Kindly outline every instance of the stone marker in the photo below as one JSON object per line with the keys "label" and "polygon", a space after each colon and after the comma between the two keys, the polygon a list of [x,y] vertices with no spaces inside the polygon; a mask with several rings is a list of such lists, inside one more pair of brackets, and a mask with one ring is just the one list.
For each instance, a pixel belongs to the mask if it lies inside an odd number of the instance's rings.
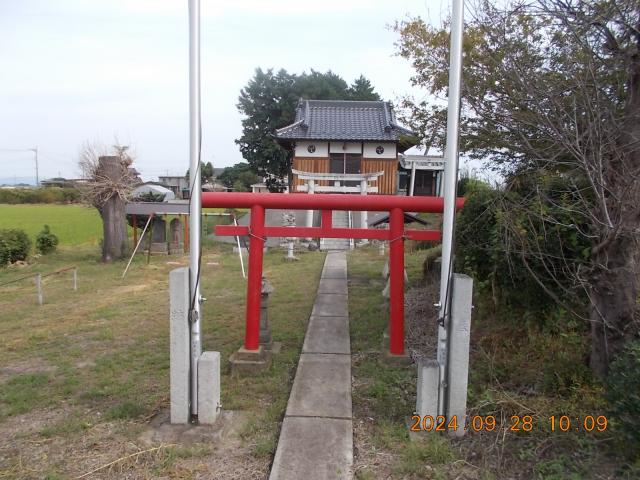
{"label": "stone marker", "polygon": [[[286,237],[285,241],[287,249],[287,255],[284,257],[286,261],[295,261],[299,260],[294,254],[294,243],[297,239],[293,237]],[[285,212],[282,214],[283,220],[283,226],[288,227],[295,227],[296,225],[295,214],[292,212]]]}
{"label": "stone marker", "polygon": [[190,337],[188,317],[189,309],[189,268],[183,267],[171,271],[169,276],[170,302],[170,420],[172,424],[185,424],[189,422],[190,416],[189,408],[190,374]]}
{"label": "stone marker", "polygon": [[262,279],[261,296],[260,326],[259,344],[267,351],[274,353],[279,353],[281,346],[281,342],[273,342],[270,330],[268,315],[268,309],[269,297],[275,290],[271,283],[263,275]]}
{"label": "stone marker", "polygon": [[417,389],[416,412],[420,417],[431,416],[435,420],[438,413],[438,397],[439,369],[438,362],[434,359],[427,359],[423,358],[418,361],[418,378]]}
{"label": "stone marker", "polygon": [[184,228],[182,222],[178,218],[174,218],[170,223],[170,241],[169,248],[171,254],[184,254]]}
{"label": "stone marker", "polygon": [[150,249],[152,254],[167,254],[168,252],[166,234],[166,223],[164,219],[158,217],[154,217],[152,221],[151,241],[151,245]]}
{"label": "stone marker", "polygon": [[208,351],[202,353],[198,360],[198,423],[208,425],[215,423],[220,413],[221,408],[220,401],[220,353]]}
{"label": "stone marker", "polygon": [[459,437],[464,435],[464,431],[466,412],[468,379],[470,332],[472,304],[472,295],[473,281],[470,276],[459,274],[453,274],[451,322],[449,330],[450,339],[449,343],[448,364],[447,414],[449,418],[457,416],[458,428],[450,433],[455,436]]}

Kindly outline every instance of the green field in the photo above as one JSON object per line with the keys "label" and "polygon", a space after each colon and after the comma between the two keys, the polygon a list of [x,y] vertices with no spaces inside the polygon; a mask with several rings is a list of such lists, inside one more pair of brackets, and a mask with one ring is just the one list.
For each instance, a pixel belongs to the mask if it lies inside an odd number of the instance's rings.
{"label": "green field", "polygon": [[217,245],[202,251],[202,294],[208,299],[203,305],[203,349],[221,352],[222,404],[230,416],[219,439],[214,440],[214,432],[195,437],[156,437],[155,426],[167,416],[169,405],[169,271],[188,264],[188,256],[151,256],[149,264],[143,254],[134,259],[125,279],[121,277],[126,263],[100,264],[98,250],[92,246],[66,247],[24,265],[0,269],[0,283],[40,272],[51,272],[70,265],[78,266],[78,291],[71,290],[71,272],[43,278],[44,304],[40,307],[35,298],[33,280],[18,282],[0,288],[0,475],[0,479],[71,479],[80,477],[93,480],[180,478],[252,479],[266,478],[271,464],[323,264],[324,252],[299,251],[297,263],[284,262],[282,249],[274,249],[264,254],[264,273],[275,289],[269,300],[269,319],[274,339],[282,344],[269,369],[253,377],[232,376],[227,358],[244,343],[246,283],[231,245]]}
{"label": "green field", "polygon": [[102,237],[102,226],[99,214],[95,208],[88,207],[81,205],[27,204],[14,205],[0,204],[0,229],[17,228],[24,230],[33,241],[45,224],[49,225],[52,232],[58,236],[61,245],[70,246],[74,245],[89,244],[97,245]]}

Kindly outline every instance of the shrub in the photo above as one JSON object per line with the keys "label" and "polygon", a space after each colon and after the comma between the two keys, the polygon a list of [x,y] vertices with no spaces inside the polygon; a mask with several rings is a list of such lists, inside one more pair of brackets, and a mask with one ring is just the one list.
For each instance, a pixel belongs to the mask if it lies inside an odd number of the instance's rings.
{"label": "shrub", "polygon": [[55,234],[51,233],[48,225],[45,225],[42,231],[37,235],[36,240],[36,250],[40,253],[44,255],[53,252],[58,244],[58,238]]}
{"label": "shrub", "polygon": [[67,187],[63,188],[57,187],[51,187],[49,188],[27,188],[5,189],[0,189],[0,203],[9,204],[26,204],[49,203],[75,203],[80,201],[80,192],[75,188]]}
{"label": "shrub", "polygon": [[611,363],[607,384],[606,398],[609,408],[609,413],[615,422],[618,432],[623,438],[630,451],[636,454],[640,448],[640,341],[634,341]]}
{"label": "shrub", "polygon": [[580,266],[588,262],[590,254],[590,242],[584,232],[590,232],[583,218],[576,218],[576,187],[555,175],[532,174],[527,177],[513,179],[506,189],[494,189],[480,182],[466,182],[466,203],[457,217],[456,238],[456,270],[473,276],[479,288],[491,294],[496,307],[502,306],[527,312],[541,320],[558,307],[551,293],[561,293],[564,303],[576,311],[583,309],[586,302],[582,286],[575,278]]}
{"label": "shrub", "polygon": [[0,266],[6,266],[7,263],[13,263],[17,261],[23,261],[26,259],[30,249],[31,243],[27,235],[24,231],[16,229],[12,229],[8,230],[0,230]]}

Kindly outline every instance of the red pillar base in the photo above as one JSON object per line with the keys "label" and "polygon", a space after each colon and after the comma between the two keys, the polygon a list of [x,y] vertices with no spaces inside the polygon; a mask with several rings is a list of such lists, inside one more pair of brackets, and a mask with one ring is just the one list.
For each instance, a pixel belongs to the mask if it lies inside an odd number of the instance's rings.
{"label": "red pillar base", "polygon": [[246,376],[258,374],[268,369],[271,364],[271,352],[267,351],[261,345],[257,350],[247,350],[243,347],[239,348],[236,352],[231,355],[229,359],[231,368],[232,375],[241,376]]}
{"label": "red pillar base", "polygon": [[382,361],[388,364],[396,366],[405,366],[413,364],[413,361],[409,354],[405,351],[403,354],[399,355],[393,354],[390,352],[389,343],[390,343],[388,329],[383,332],[381,356]]}

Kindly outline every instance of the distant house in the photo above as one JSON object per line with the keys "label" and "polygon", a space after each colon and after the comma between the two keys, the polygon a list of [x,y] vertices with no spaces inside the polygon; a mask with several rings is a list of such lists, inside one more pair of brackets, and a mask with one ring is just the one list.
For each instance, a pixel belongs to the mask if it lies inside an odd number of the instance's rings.
{"label": "distant house", "polygon": [[293,151],[292,173],[293,177],[291,192],[307,191],[312,187],[315,192],[356,193],[367,187],[367,193],[398,194],[398,172],[399,154],[418,143],[415,134],[397,123],[392,107],[387,101],[300,100],[297,106],[295,122],[276,131],[276,138],[281,145]]}
{"label": "distant house", "polygon": [[153,194],[158,197],[163,196],[162,202],[163,200],[165,202],[176,199],[175,195],[173,191],[154,182],[147,182],[135,188],[132,193],[132,198],[136,198],[141,196],[145,194]]}
{"label": "distant house", "polygon": [[172,191],[177,199],[188,199],[189,197],[190,188],[188,180],[186,176],[159,176],[159,183],[168,188]]}
{"label": "distant house", "polygon": [[78,183],[82,183],[86,180],[80,179],[68,179],[61,177],[57,177],[53,178],[40,181],[40,186],[44,188],[56,187],[61,188],[75,188]]}

